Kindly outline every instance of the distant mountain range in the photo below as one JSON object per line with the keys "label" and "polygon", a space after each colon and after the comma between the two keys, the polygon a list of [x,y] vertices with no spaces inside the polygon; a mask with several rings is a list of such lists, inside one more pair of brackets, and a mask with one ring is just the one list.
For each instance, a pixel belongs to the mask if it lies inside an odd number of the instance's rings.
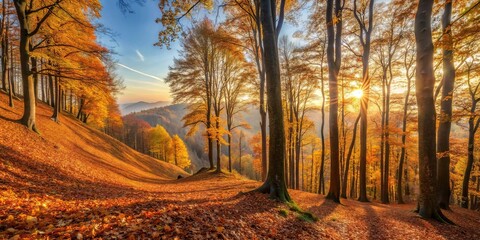
{"label": "distant mountain range", "polygon": [[162,107],[167,106],[171,104],[169,101],[164,101],[150,102],[140,101],[138,102],[122,104],[120,106],[120,110],[122,115],[127,115],[134,112],[138,112],[149,109]]}
{"label": "distant mountain range", "polygon": [[[154,107],[140,111],[134,111],[134,116],[147,122],[153,127],[157,125],[161,125],[172,135],[176,134],[183,139],[189,150],[189,154],[192,161],[194,171],[207,166],[208,164],[207,156],[205,152],[204,127],[201,125],[197,133],[192,136],[186,137],[188,129],[183,127],[184,122],[183,117],[188,113],[187,104],[177,104],[169,105],[162,102],[166,105],[158,107]],[[236,119],[237,122],[243,122],[248,124],[251,126],[246,129],[242,129],[247,143],[251,138],[260,131],[260,117],[257,106],[251,105],[244,110]],[[319,110],[313,110],[308,113],[308,118],[318,124],[320,123],[321,115]],[[328,113],[326,113],[325,133],[328,135]],[[235,132],[232,137],[234,142],[238,140],[238,133]],[[251,153],[250,147],[246,144],[245,154]],[[222,149],[223,154],[227,154],[227,149],[224,145]],[[319,135],[319,129],[318,127],[316,130]]]}

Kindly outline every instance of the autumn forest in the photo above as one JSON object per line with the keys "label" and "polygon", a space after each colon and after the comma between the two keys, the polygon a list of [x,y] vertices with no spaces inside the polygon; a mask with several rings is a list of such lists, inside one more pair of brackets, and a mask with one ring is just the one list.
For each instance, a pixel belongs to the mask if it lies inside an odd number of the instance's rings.
{"label": "autumn forest", "polygon": [[[480,100],[480,0],[303,0],[113,0],[2,0],[0,15],[1,66],[0,95],[0,239],[419,239],[480,239],[480,154],[479,150]],[[157,87],[163,94],[151,94]]]}

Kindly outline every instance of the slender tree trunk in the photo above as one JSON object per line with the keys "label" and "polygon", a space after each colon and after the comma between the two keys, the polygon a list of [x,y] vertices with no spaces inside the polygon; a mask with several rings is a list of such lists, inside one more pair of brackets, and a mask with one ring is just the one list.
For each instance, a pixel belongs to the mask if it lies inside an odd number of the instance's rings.
{"label": "slender tree trunk", "polygon": [[239,172],[241,176],[242,173],[242,132],[239,137]]}
{"label": "slender tree trunk", "polygon": [[[229,172],[232,172],[232,166],[231,149],[231,135],[229,135],[231,134],[227,135],[228,145],[228,164]],[[229,127],[229,132],[231,132],[231,130]]]}
{"label": "slender tree trunk", "polygon": [[[469,123],[468,152],[467,164],[463,178],[462,187],[462,192],[461,207],[468,208],[468,199],[469,185],[470,177],[472,170],[474,160],[475,142],[475,134],[479,126],[480,118],[475,121],[475,116],[476,106],[479,100],[475,98],[476,91],[471,93],[471,104]],[[469,81],[470,81],[470,76],[467,77]],[[469,71],[468,75],[470,75]],[[478,85],[477,88],[478,90]]]}
{"label": "slender tree trunk", "polygon": [[443,83],[441,103],[438,132],[437,149],[438,163],[437,167],[438,195],[438,203],[440,208],[445,209],[449,209],[450,189],[450,141],[449,143],[450,134],[452,111],[452,102],[455,77],[455,69],[453,59],[453,42],[451,28],[451,23],[452,1],[448,0],[445,3],[445,8],[442,18],[443,44]]}
{"label": "slender tree trunk", "polygon": [[311,153],[312,161],[310,171],[310,192],[314,192],[313,180],[314,178],[314,161],[315,163],[314,154],[315,148],[313,144],[311,151]]}
{"label": "slender tree trunk", "polygon": [[385,122],[384,131],[385,147],[384,151],[385,153],[383,175],[383,184],[381,188],[381,201],[384,205],[389,203],[389,180],[390,166],[389,168],[390,160],[390,143],[389,126],[390,104],[390,85],[389,81],[386,77],[385,79],[387,82],[386,87],[385,110]]}
{"label": "slender tree trunk", "polygon": [[55,82],[56,96],[56,100],[52,117],[51,118],[53,121],[58,122],[58,118],[60,109],[60,104],[61,98],[60,100],[61,86],[60,88],[58,77],[55,77]]}
{"label": "slender tree trunk", "polygon": [[[16,93],[15,88],[16,90],[15,84],[16,80],[15,82],[14,62],[13,47],[14,46],[10,46],[10,78],[12,90],[10,91],[11,93],[11,95],[16,96]],[[13,104],[12,102],[12,106],[13,108]]]}
{"label": "slender tree trunk", "polygon": [[[368,114],[368,107],[370,86],[369,67],[370,43],[370,38],[373,26],[373,10],[374,0],[370,0],[369,4],[368,31],[365,23],[357,19],[360,26],[361,24],[361,34],[360,38],[362,43],[363,50],[362,59],[362,72],[363,80],[362,85],[363,95],[361,99],[361,106],[360,113],[361,117],[360,122],[360,179],[360,195],[358,200],[362,202],[368,202],[366,187],[366,176],[367,140]],[[355,17],[358,18],[356,11],[356,0],[354,6]]]}
{"label": "slender tree trunk", "polygon": [[81,120],[81,116],[83,109],[84,104],[84,100],[83,98],[79,98],[79,104],[77,116],[77,119]]}
{"label": "slender tree trunk", "polygon": [[70,87],[69,103],[70,101],[69,108],[69,112],[72,113],[73,113],[73,91]]}
{"label": "slender tree trunk", "polygon": [[2,31],[3,29],[1,42],[2,52],[1,64],[2,66],[2,88],[5,92],[7,91],[8,71],[8,53],[9,37],[8,39],[9,29],[8,22],[7,22],[9,18],[6,13],[6,1],[2,1],[2,16],[3,14],[2,23]]}
{"label": "slender tree trunk", "polygon": [[357,130],[358,123],[360,119],[361,115],[359,114],[354,124],[353,134],[351,142],[349,147],[347,156],[346,161],[344,174],[342,184],[342,188],[341,197],[346,199],[347,197],[347,187],[348,177],[348,173],[352,152],[355,146],[355,142],[356,138]]}
{"label": "slender tree trunk", "polygon": [[323,59],[324,54],[322,54],[321,63],[321,77],[320,75],[321,83],[322,100],[321,111],[321,124],[320,128],[321,142],[321,157],[320,161],[319,184],[318,193],[325,194],[324,178],[324,174],[325,152],[325,137],[324,133],[325,119],[325,102],[326,100],[324,88],[323,62],[324,58]]}
{"label": "slender tree trunk", "polygon": [[[329,119],[330,139],[330,157],[331,161],[330,168],[331,166],[330,177],[330,187],[328,195],[327,193],[327,198],[339,203],[340,201],[340,183],[339,160],[339,149],[338,114],[338,75],[341,63],[341,33],[342,29],[341,10],[341,0],[335,0],[335,16],[340,19],[335,22],[333,20],[333,0],[327,0],[326,20],[327,28],[327,59],[329,71],[329,83],[330,105]],[[336,31],[334,31],[334,24],[336,27]]]}
{"label": "slender tree trunk", "polygon": [[356,188],[355,189],[356,183],[356,169],[355,162],[356,164],[355,157],[355,153],[356,149],[354,148],[353,158],[352,171],[352,176],[353,174],[351,181],[350,192],[350,196],[351,198],[355,198]]}
{"label": "slender tree trunk", "polygon": [[50,94],[50,105],[53,107],[55,107],[55,97],[54,82],[53,77],[52,75],[48,75],[49,86]]}
{"label": "slender tree trunk", "polygon": [[[221,172],[221,144],[219,138],[218,133],[217,133],[216,145],[216,151],[217,167],[216,172],[219,173]],[[216,126],[215,126],[217,131],[220,127],[219,118],[219,111],[218,113],[216,122]]]}
{"label": "slender tree trunk", "polygon": [[267,117],[267,113],[265,109],[265,76],[262,69],[262,73],[260,73],[261,77],[260,78],[260,112],[261,120],[260,125],[261,131],[262,153],[262,181],[266,181],[267,171],[267,127],[266,123]]}
{"label": "slender tree trunk", "polygon": [[404,204],[402,190],[402,185],[403,167],[406,155],[406,135],[407,125],[408,107],[408,103],[410,95],[411,83],[411,78],[407,77],[407,90],[405,98],[403,111],[402,128],[402,135],[401,140],[402,142],[401,153],[399,161],[398,173],[397,184],[397,196],[398,201],[396,202],[399,204]]}

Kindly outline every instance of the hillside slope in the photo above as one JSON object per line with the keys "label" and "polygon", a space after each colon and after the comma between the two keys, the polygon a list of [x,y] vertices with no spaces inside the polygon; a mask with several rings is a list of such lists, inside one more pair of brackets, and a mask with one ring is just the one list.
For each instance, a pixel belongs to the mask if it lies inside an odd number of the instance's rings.
{"label": "hillside slope", "polygon": [[443,211],[457,225],[448,225],[420,218],[410,210],[415,207],[413,203],[403,205],[368,203],[342,199],[342,205],[327,200],[321,195],[294,190],[288,191],[299,207],[317,216],[318,222],[312,222],[283,204],[270,200],[267,195],[252,191],[262,183],[244,179],[232,174],[206,172],[178,180],[167,180],[184,173],[176,167],[139,154],[119,142],[68,117],[62,116],[60,125],[49,120],[50,111],[48,107],[39,105],[38,121],[42,136],[31,132],[12,120],[20,118],[20,108],[12,110],[6,107],[4,95],[0,94],[0,239],[480,239],[480,212],[452,207],[452,211]]}
{"label": "hillside slope", "polygon": [[121,104],[120,106],[120,110],[123,116],[134,112],[139,112],[144,110],[166,106],[170,104],[170,102],[166,101],[148,102],[140,101],[138,102]]}
{"label": "hillside slope", "polygon": [[157,182],[175,178],[179,175],[187,175],[184,171],[177,167],[157,160],[137,152],[118,141],[77,121],[70,116],[62,115],[58,124],[50,120],[51,108],[43,104],[38,104],[37,111],[37,122],[41,135],[29,131],[14,120],[21,119],[22,109],[22,102],[16,100],[14,109],[9,108],[6,96],[0,92],[0,188],[11,187],[15,189],[25,189],[42,192],[52,184],[65,189],[69,189],[73,186],[95,190],[91,184],[106,186],[128,187],[135,188],[140,184],[139,179],[144,183],[146,179],[152,182]]}

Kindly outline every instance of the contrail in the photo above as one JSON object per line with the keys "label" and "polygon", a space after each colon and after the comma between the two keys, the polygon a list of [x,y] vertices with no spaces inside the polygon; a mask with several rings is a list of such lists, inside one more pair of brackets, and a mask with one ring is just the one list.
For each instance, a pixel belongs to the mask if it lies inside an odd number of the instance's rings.
{"label": "contrail", "polygon": [[139,50],[135,50],[136,53],[139,58],[143,63],[145,59],[144,58],[144,57]]}
{"label": "contrail", "polygon": [[129,70],[136,73],[149,77],[153,79],[163,81],[161,78],[145,73],[129,67],[125,65],[118,63],[117,64],[117,65]]}

